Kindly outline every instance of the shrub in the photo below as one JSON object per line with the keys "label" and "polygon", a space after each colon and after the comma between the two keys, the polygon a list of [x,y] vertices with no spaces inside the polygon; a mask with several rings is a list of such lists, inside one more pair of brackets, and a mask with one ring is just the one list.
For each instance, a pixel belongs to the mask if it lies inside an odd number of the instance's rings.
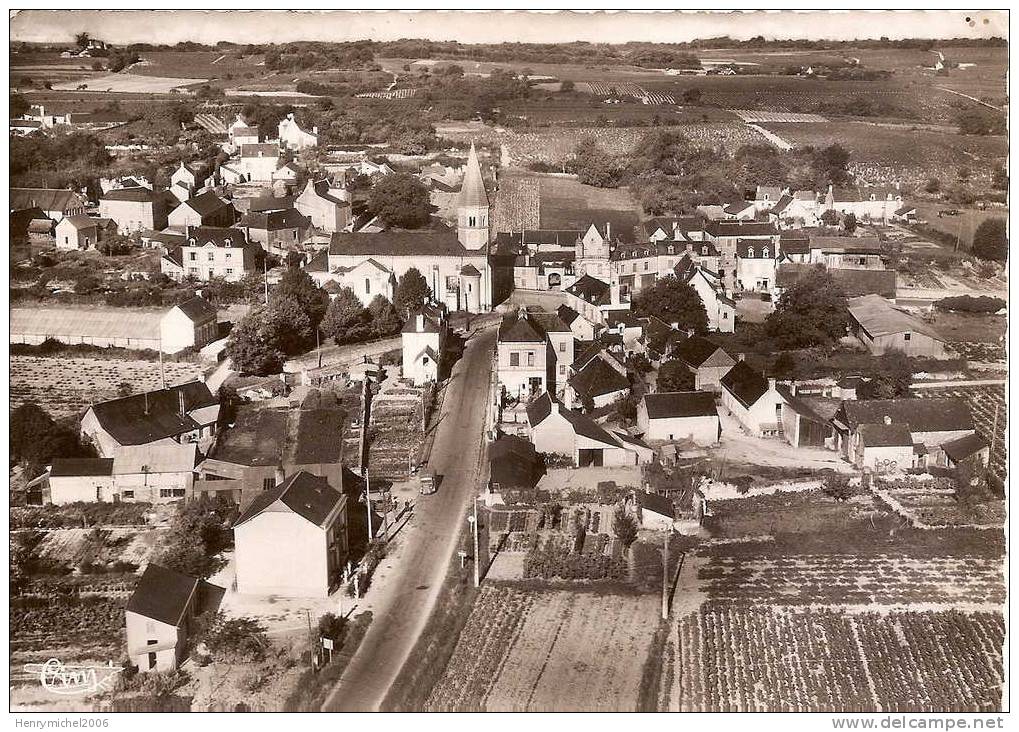
{"label": "shrub", "polygon": [[832,473],[825,477],[821,487],[822,491],[825,495],[838,501],[844,501],[849,499],[855,492],[851,485],[849,476],[837,473]]}
{"label": "shrub", "polygon": [[627,548],[637,539],[637,523],[633,516],[627,512],[622,506],[619,506],[614,513],[612,526],[613,534]]}
{"label": "shrub", "polygon": [[1003,299],[987,296],[974,297],[969,295],[962,295],[944,298],[933,303],[939,310],[972,313],[993,313],[1005,307],[1006,303]]}

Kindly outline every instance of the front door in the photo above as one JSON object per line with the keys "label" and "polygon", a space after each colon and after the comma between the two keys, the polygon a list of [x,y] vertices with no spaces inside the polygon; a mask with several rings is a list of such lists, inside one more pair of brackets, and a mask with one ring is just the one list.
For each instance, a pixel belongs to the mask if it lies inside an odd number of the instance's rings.
{"label": "front door", "polygon": [[148,669],[150,670],[155,668],[156,664],[156,652],[148,652],[147,657]]}

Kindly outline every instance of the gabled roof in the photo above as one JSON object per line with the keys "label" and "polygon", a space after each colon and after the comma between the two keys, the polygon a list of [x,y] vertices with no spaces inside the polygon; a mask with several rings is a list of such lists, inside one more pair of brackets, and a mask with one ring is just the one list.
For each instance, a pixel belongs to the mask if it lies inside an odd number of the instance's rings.
{"label": "gabled roof", "polygon": [[147,188],[138,186],[111,190],[101,196],[99,200],[108,201],[150,202],[155,201],[155,195],[153,191]]}
{"label": "gabled roof", "polygon": [[275,158],[279,157],[279,145],[276,143],[249,143],[240,145],[240,158],[247,158],[270,157]]}
{"label": "gabled roof", "polygon": [[626,377],[613,368],[601,358],[595,358],[590,361],[568,379],[569,385],[579,394],[593,398],[628,389],[630,385]]}
{"label": "gabled roof", "polygon": [[539,324],[525,311],[518,313],[509,313],[503,316],[498,333],[498,342],[539,343],[545,341],[545,333]]}
{"label": "gabled roof", "polygon": [[[745,239],[739,238],[736,243],[736,253],[738,257],[743,258],[774,258],[777,253],[772,245],[770,241],[765,240]],[[769,251],[767,257],[763,254],[765,250]]]}
{"label": "gabled roof", "polygon": [[675,518],[675,510],[672,501],[666,497],[644,491],[638,489],[634,491],[638,504],[642,510],[649,511],[670,518]]}
{"label": "gabled roof", "polygon": [[[897,275],[895,270],[882,270],[839,268],[831,268],[827,270],[836,282],[840,284],[848,297],[854,297],[872,294],[887,298],[895,298],[897,294]],[[775,281],[776,287],[787,288],[815,267],[824,267],[820,265],[814,265],[794,263],[783,263],[777,268]]]}
{"label": "gabled roof", "polygon": [[460,274],[464,276],[480,276],[481,274],[479,270],[472,264],[468,263],[461,268]]}
{"label": "gabled roof", "polygon": [[579,313],[575,310],[564,304],[562,304],[557,308],[556,312],[562,322],[568,325],[572,325],[575,320],[580,317]]}
{"label": "gabled roof", "polygon": [[944,452],[953,462],[958,463],[965,460],[990,445],[980,434],[974,433],[944,443],[940,446]]}
{"label": "gabled roof", "polygon": [[716,237],[722,237],[774,236],[779,233],[773,224],[760,222],[715,220],[708,223],[705,227],[705,231],[710,235]]}
{"label": "gabled roof", "polygon": [[687,338],[674,349],[674,355],[688,365],[694,368],[698,368],[702,365],[718,350],[725,350],[702,335],[696,335]]}
{"label": "gabled roof", "polygon": [[232,205],[220,199],[213,191],[206,191],[183,202],[182,204],[187,206],[203,217],[213,214],[223,208]]}
{"label": "gabled roof", "polygon": [[270,231],[298,228],[306,228],[310,226],[310,221],[293,207],[281,210],[249,212],[239,221],[238,225],[255,229]]}
{"label": "gabled roof", "polygon": [[589,417],[575,410],[561,409],[560,412],[570,424],[576,434],[598,442],[601,442],[609,446],[618,447],[619,443],[604,429]]}
{"label": "gabled roof", "polygon": [[217,318],[217,309],[213,304],[201,297],[194,297],[176,305],[191,321],[198,325],[213,321]]}
{"label": "gabled roof", "polygon": [[248,214],[272,211],[281,211],[294,208],[295,196],[282,196],[280,197],[264,195],[248,199]]}
{"label": "gabled roof", "polygon": [[909,424],[881,424],[869,424],[861,425],[858,432],[863,445],[867,447],[902,447],[914,445]]}
{"label": "gabled roof", "polygon": [[66,222],[72,226],[77,230],[83,230],[97,227],[97,220],[83,214],[70,215],[63,218],[58,226]]}
{"label": "gabled roof", "polygon": [[241,228],[200,226],[191,228],[189,232],[188,245],[201,247],[211,244],[217,247],[226,247],[229,241],[230,247],[245,247],[248,243],[246,232]]}
{"label": "gabled roof", "polygon": [[174,442],[169,444],[125,446],[118,449],[114,458],[113,475],[127,475],[145,473],[177,473],[193,471],[197,462],[197,445],[193,443],[178,444]]}
{"label": "gabled roof", "polygon": [[548,392],[544,392],[536,399],[527,405],[526,410],[529,425],[533,427],[540,423],[551,414],[553,400]]}
{"label": "gabled roof", "polygon": [[489,207],[489,201],[485,187],[480,165],[474,143],[472,141],[468,156],[463,183],[457,203],[458,207]]}
{"label": "gabled roof", "polygon": [[[159,390],[140,393],[108,401],[93,404],[91,408],[101,427],[122,445],[138,445],[190,432],[199,426],[187,413],[205,407],[217,405],[219,400],[214,397],[205,382],[195,381]],[[180,395],[183,395],[185,415],[180,415]]]}
{"label": "gabled roof", "polygon": [[908,204],[901,207],[895,211],[893,215],[898,216],[902,216],[912,212],[916,212],[916,207]]}
{"label": "gabled roof", "polygon": [[407,230],[393,229],[375,233],[363,232],[334,232],[331,237],[329,251],[330,255],[420,256],[468,256],[479,257],[484,256],[484,252],[468,250],[460,243],[455,232],[443,223],[433,223],[430,227],[416,230]]}
{"label": "gabled roof", "polygon": [[611,288],[609,284],[586,274],[566,289],[566,292],[595,305],[604,305],[611,303]]}
{"label": "gabled roof", "polygon": [[[426,314],[422,313],[411,312],[405,324],[402,329],[401,333],[432,333],[436,334],[440,333],[440,327],[433,319]],[[417,324],[417,315],[422,314],[422,329],[418,331]]]}
{"label": "gabled roof", "polygon": [[846,418],[847,425],[852,431],[864,424],[884,424],[886,416],[894,424],[906,424],[915,432],[969,431],[975,429],[969,405],[964,398],[929,398],[915,399],[905,398],[900,399],[866,400],[845,400],[838,412]]}
{"label": "gabled roof", "polygon": [[559,318],[558,313],[551,313],[537,312],[529,315],[545,334],[552,333],[571,333],[570,327]]}
{"label": "gabled roof", "polygon": [[490,467],[490,482],[499,484],[500,489],[511,488],[534,488],[542,474],[541,463],[531,442],[521,437],[513,435],[503,435],[489,445],[488,456]]}
{"label": "gabled roof", "polygon": [[84,197],[74,191],[63,189],[29,188],[10,188],[9,193],[9,210],[16,210],[37,207],[47,211],[64,211],[84,207],[86,203]]}
{"label": "gabled roof", "polygon": [[894,307],[876,293],[860,297],[852,298],[848,301],[848,308],[851,316],[872,338],[905,332],[915,332],[923,334],[937,341],[944,342],[943,338],[921,320]]}
{"label": "gabled roof", "polygon": [[278,501],[295,513],[316,526],[322,527],[329,516],[340,502],[345,500],[344,496],[330,486],[326,478],[317,476],[305,471],[300,471],[273,489],[260,493],[238,518],[234,525],[235,528],[262,513],[272,505]]}
{"label": "gabled roof", "polygon": [[744,361],[739,361],[720,379],[720,384],[728,391],[745,407],[749,407],[756,403],[769,389],[769,382],[764,376],[752,368]]}
{"label": "gabled roof", "polygon": [[171,626],[178,626],[182,625],[186,611],[199,586],[200,580],[164,567],[150,563],[142,575],[127,605],[126,610]]}
{"label": "gabled roof", "polygon": [[809,254],[810,250],[810,238],[808,234],[801,229],[793,229],[791,230],[783,231],[780,237],[780,244],[782,252],[788,254]]}
{"label": "gabled roof", "polygon": [[708,416],[717,416],[714,395],[709,392],[695,391],[685,392],[660,392],[652,394],[646,394],[643,399],[650,419],[661,419]]}
{"label": "gabled roof", "polygon": [[53,477],[105,476],[112,476],[113,464],[113,458],[54,458],[49,475]]}
{"label": "gabled roof", "polygon": [[789,195],[783,195],[778,200],[775,206],[770,209],[771,213],[778,215],[785,211],[795,199]]}

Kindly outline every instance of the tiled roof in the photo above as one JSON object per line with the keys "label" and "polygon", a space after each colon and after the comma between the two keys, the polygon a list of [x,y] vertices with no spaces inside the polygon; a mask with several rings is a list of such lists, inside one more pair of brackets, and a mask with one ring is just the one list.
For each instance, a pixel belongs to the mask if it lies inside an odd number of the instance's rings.
{"label": "tiled roof", "polygon": [[876,293],[850,299],[847,305],[851,316],[872,338],[904,332],[915,332],[923,334],[935,340],[944,342],[943,338],[921,320],[894,307]]}
{"label": "tiled roof", "polygon": [[564,304],[558,307],[556,311],[561,321],[570,326],[580,316],[577,311]]}
{"label": "tiled roof", "polygon": [[70,224],[77,230],[82,230],[97,227],[97,220],[83,214],[77,214],[75,215],[65,217],[61,222],[62,223],[66,222]]}
{"label": "tiled roof", "polygon": [[193,596],[198,589],[200,580],[164,567],[150,563],[142,575],[127,605],[126,610],[171,626],[179,626],[183,624],[184,615]]}
{"label": "tiled roof", "polygon": [[634,491],[638,503],[642,510],[649,511],[670,518],[675,518],[675,511],[673,503],[669,498],[656,494],[650,493],[639,489]]}
{"label": "tiled roof", "polygon": [[590,361],[583,367],[569,378],[568,383],[578,394],[593,398],[628,389],[630,385],[626,377],[621,374],[602,359],[598,358]]}
{"label": "tiled roof", "polygon": [[706,416],[717,416],[714,395],[709,392],[695,391],[686,392],[660,392],[652,394],[646,394],[643,399],[650,419],[661,419]]}
{"label": "tiled roof", "polygon": [[845,415],[848,426],[853,429],[865,424],[884,424],[886,416],[894,423],[908,424],[914,432],[933,432],[974,430],[973,420],[969,405],[964,398],[933,398],[913,399],[898,399],[870,400],[844,400],[840,413]]}
{"label": "tiled roof", "polygon": [[467,250],[459,241],[454,231],[442,224],[435,224],[428,228],[416,230],[400,230],[394,229],[376,233],[354,232],[334,232],[331,237],[329,251],[330,255],[422,256],[470,256],[481,257],[485,256],[484,251]]}
{"label": "tiled roof", "polygon": [[551,414],[552,398],[548,392],[544,392],[538,398],[534,400],[526,407],[526,411],[529,425],[533,427],[540,423]]}
{"label": "tiled roof", "polygon": [[112,475],[113,463],[113,458],[53,458],[49,477],[107,476]]}
{"label": "tiled roof", "polygon": [[190,229],[188,237],[188,245],[201,247],[211,244],[217,247],[226,247],[228,242],[231,247],[245,247],[248,243],[246,232],[242,229],[231,227],[198,226]]}
{"label": "tiled roof", "polygon": [[325,521],[339,503],[345,499],[343,495],[331,487],[326,478],[317,476],[305,471],[300,471],[273,489],[260,493],[238,518],[234,525],[235,528],[260,514],[278,501],[295,513],[316,526],[322,527]]}
{"label": "tiled roof", "polygon": [[881,424],[865,424],[860,426],[859,433],[862,443],[866,447],[912,446],[913,442],[909,424]]}
{"label": "tiled roof", "polygon": [[46,211],[64,211],[84,207],[86,202],[82,196],[74,191],[62,189],[28,188],[10,188],[9,193],[9,209],[14,210],[38,207]]}
{"label": "tiled roof", "polygon": [[576,296],[584,301],[597,305],[603,305],[611,303],[611,289],[609,284],[586,274],[566,289],[566,292]]}
{"label": "tiled roof", "polygon": [[309,220],[293,207],[282,210],[278,210],[254,212],[249,212],[239,221],[237,225],[260,230],[273,231],[295,228],[307,228],[310,224]]}
{"label": "tiled roof", "polygon": [[185,413],[218,404],[218,399],[214,397],[205,382],[195,381],[147,393],[140,393],[92,405],[92,409],[101,427],[122,445],[137,445],[176,436],[197,429],[198,425],[191,417],[179,413],[180,393],[184,396]]}
{"label": "tiled roof", "polygon": [[752,368],[744,361],[738,361],[720,380],[721,385],[733,395],[743,406],[748,408],[757,402],[767,392],[769,387],[768,380],[761,374]]}
{"label": "tiled roof", "polygon": [[945,453],[953,462],[958,463],[968,458],[988,446],[988,442],[980,435],[976,433],[970,434],[942,444],[941,447]]}
{"label": "tiled roof", "polygon": [[674,355],[693,368],[698,368],[710,358],[720,347],[703,336],[695,335],[686,339],[675,348]]}
{"label": "tiled roof", "polygon": [[222,200],[211,191],[207,191],[203,193],[184,201],[182,205],[186,205],[203,217],[213,214],[223,208],[232,205]]}
{"label": "tiled roof", "polygon": [[240,145],[240,158],[247,158],[270,157],[275,158],[279,156],[279,146],[275,143],[249,143]]}
{"label": "tiled roof", "polygon": [[101,196],[99,200],[112,201],[151,202],[154,200],[154,192],[148,188],[142,187],[131,187],[111,190]]}
{"label": "tiled roof", "polygon": [[545,341],[545,334],[541,327],[528,313],[509,313],[504,315],[498,331],[498,342],[539,343]]}
{"label": "tiled roof", "polygon": [[773,236],[779,233],[772,223],[754,222],[732,221],[717,220],[707,224],[704,231],[715,237],[739,237],[762,236]]}
{"label": "tiled roof", "polygon": [[199,325],[212,321],[217,318],[217,309],[213,304],[201,297],[194,297],[176,305],[191,321]]}

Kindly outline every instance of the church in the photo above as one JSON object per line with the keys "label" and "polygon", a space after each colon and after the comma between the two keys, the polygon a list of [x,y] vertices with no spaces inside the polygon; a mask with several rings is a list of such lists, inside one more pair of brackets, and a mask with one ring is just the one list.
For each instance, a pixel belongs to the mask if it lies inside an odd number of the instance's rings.
{"label": "church", "polygon": [[[328,251],[328,274],[322,280],[334,280],[342,286],[354,289],[362,299],[374,297],[373,282],[364,276],[362,264],[370,259],[374,268],[388,269],[388,279],[395,281],[411,268],[416,268],[425,277],[436,301],[445,305],[452,311],[486,312],[492,309],[492,277],[488,260],[490,227],[490,203],[476,149],[472,142],[468,157],[464,179],[457,201],[457,229],[435,219],[430,226],[419,229],[392,229],[379,232],[336,232],[332,234]],[[359,277],[365,280],[354,282],[350,277]]]}

